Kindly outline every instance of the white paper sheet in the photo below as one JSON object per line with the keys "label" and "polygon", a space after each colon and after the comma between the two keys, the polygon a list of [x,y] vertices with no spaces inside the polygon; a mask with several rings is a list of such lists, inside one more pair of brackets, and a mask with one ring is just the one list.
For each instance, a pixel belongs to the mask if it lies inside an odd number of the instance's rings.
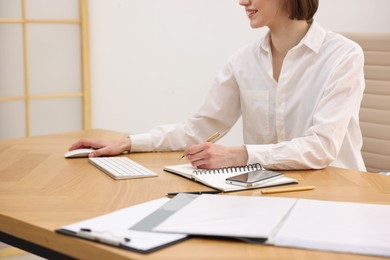
{"label": "white paper sheet", "polygon": [[342,202],[336,202],[300,199],[296,204],[284,224],[270,243],[279,246],[297,247],[313,249],[365,254],[383,256],[390,256],[390,205],[366,204]]}
{"label": "white paper sheet", "polygon": [[292,207],[296,199],[246,196],[231,196],[205,195],[197,196],[198,197],[159,225],[153,230],[176,233],[200,235],[206,235],[236,237],[261,238],[268,238],[279,223]]}

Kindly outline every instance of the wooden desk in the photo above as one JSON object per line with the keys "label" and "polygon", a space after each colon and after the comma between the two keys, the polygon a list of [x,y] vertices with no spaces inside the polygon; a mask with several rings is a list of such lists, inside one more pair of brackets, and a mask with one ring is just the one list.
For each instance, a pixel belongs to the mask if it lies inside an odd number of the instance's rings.
{"label": "wooden desk", "polygon": [[[55,233],[56,228],[107,213],[115,210],[163,197],[167,192],[205,190],[207,187],[163,171],[164,165],[185,163],[179,160],[181,153],[141,153],[126,155],[159,174],[157,178],[136,179],[116,181],[88,163],[86,159],[64,159],[63,154],[71,144],[81,137],[104,138],[118,138],[124,134],[100,130],[93,130],[83,132],[0,141],[0,223],[1,239],[17,246],[21,246],[30,251],[42,254],[48,253],[42,247],[74,258],[91,259],[211,259],[307,259],[379,259],[362,255],[346,254],[258,245],[228,240],[218,240],[194,238],[146,255],[131,252]],[[268,196],[298,197],[312,199],[384,204],[390,204],[390,177],[375,174],[335,168],[328,168],[324,170],[310,171],[296,171],[286,172],[287,176],[298,179],[301,185],[315,185],[316,189],[312,191],[273,194]],[[230,193],[226,195],[247,195],[260,196],[260,189],[241,192]],[[59,259],[60,255],[53,258]]]}

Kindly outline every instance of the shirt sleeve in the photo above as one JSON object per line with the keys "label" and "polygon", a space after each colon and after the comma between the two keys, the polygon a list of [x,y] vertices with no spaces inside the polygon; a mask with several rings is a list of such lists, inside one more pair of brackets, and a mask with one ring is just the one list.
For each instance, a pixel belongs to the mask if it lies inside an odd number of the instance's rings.
{"label": "shirt sleeve", "polygon": [[221,137],[228,132],[238,119],[241,114],[240,103],[239,89],[232,70],[228,62],[222,70],[218,74],[214,81],[213,85],[204,103],[195,114],[184,122],[176,124],[164,125],[157,126],[142,134],[130,135],[132,143],[131,152],[160,151],[176,151],[183,150],[192,145],[203,141],[212,134],[218,131],[222,133]]}
{"label": "shirt sleeve", "polygon": [[325,82],[325,88],[323,94],[316,107],[313,116],[313,123],[302,136],[275,144],[259,145],[246,145],[249,157],[248,163],[260,162],[265,168],[272,169],[318,169],[325,168],[336,159],[345,139],[360,135],[360,128],[351,129],[356,133],[351,133],[347,136],[348,129],[351,125],[358,125],[358,115],[365,85],[363,69],[364,61],[363,51],[357,46],[345,55],[334,68]]}

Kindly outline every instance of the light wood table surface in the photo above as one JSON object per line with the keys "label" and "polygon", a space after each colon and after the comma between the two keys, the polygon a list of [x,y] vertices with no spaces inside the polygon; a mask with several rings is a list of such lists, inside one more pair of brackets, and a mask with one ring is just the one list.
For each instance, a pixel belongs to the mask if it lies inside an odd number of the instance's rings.
{"label": "light wood table surface", "polygon": [[[78,259],[300,259],[382,259],[369,256],[249,244],[232,240],[192,238],[149,254],[141,254],[55,233],[54,230],[62,226],[94,217],[137,204],[164,197],[167,192],[211,190],[207,187],[162,170],[165,165],[182,164],[185,160],[178,160],[183,153],[137,153],[125,155],[159,174],[159,177],[116,181],[87,162],[86,158],[66,159],[62,157],[70,145],[82,137],[115,139],[125,136],[121,133],[102,130],[90,130],[64,134],[15,139],[0,141],[0,223],[1,239],[36,253],[44,252],[41,247]],[[270,196],[289,197],[337,201],[384,204],[390,204],[390,177],[372,173],[363,173],[351,170],[330,167],[323,170],[291,171],[285,172],[287,176],[297,179],[302,186],[315,185],[316,190],[265,195]],[[259,189],[229,193],[224,195],[239,195],[262,196]],[[25,241],[33,243],[26,246]]]}

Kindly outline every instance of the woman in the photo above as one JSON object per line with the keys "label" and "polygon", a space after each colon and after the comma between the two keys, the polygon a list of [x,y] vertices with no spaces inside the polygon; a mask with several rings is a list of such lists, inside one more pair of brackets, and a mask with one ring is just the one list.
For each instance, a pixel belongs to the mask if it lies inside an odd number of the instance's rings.
{"label": "woman", "polygon": [[[240,0],[240,5],[244,7],[252,28],[269,27],[268,33],[257,41],[244,47],[232,56],[217,76],[206,101],[196,114],[181,124],[158,126],[143,134],[131,135],[126,139],[115,141],[83,139],[72,145],[70,150],[86,147],[97,148],[90,156],[116,155],[126,151],[158,151],[185,150],[186,158],[197,168],[215,168],[258,163],[269,169],[319,169],[329,165],[365,171],[365,167],[361,155],[362,138],[359,126],[359,110],[364,88],[363,65],[364,61],[363,52],[357,44],[337,34],[325,30],[312,19],[318,7],[318,0]],[[220,131],[225,135],[241,115],[243,119],[244,146],[228,147],[203,141],[214,132]]]}

